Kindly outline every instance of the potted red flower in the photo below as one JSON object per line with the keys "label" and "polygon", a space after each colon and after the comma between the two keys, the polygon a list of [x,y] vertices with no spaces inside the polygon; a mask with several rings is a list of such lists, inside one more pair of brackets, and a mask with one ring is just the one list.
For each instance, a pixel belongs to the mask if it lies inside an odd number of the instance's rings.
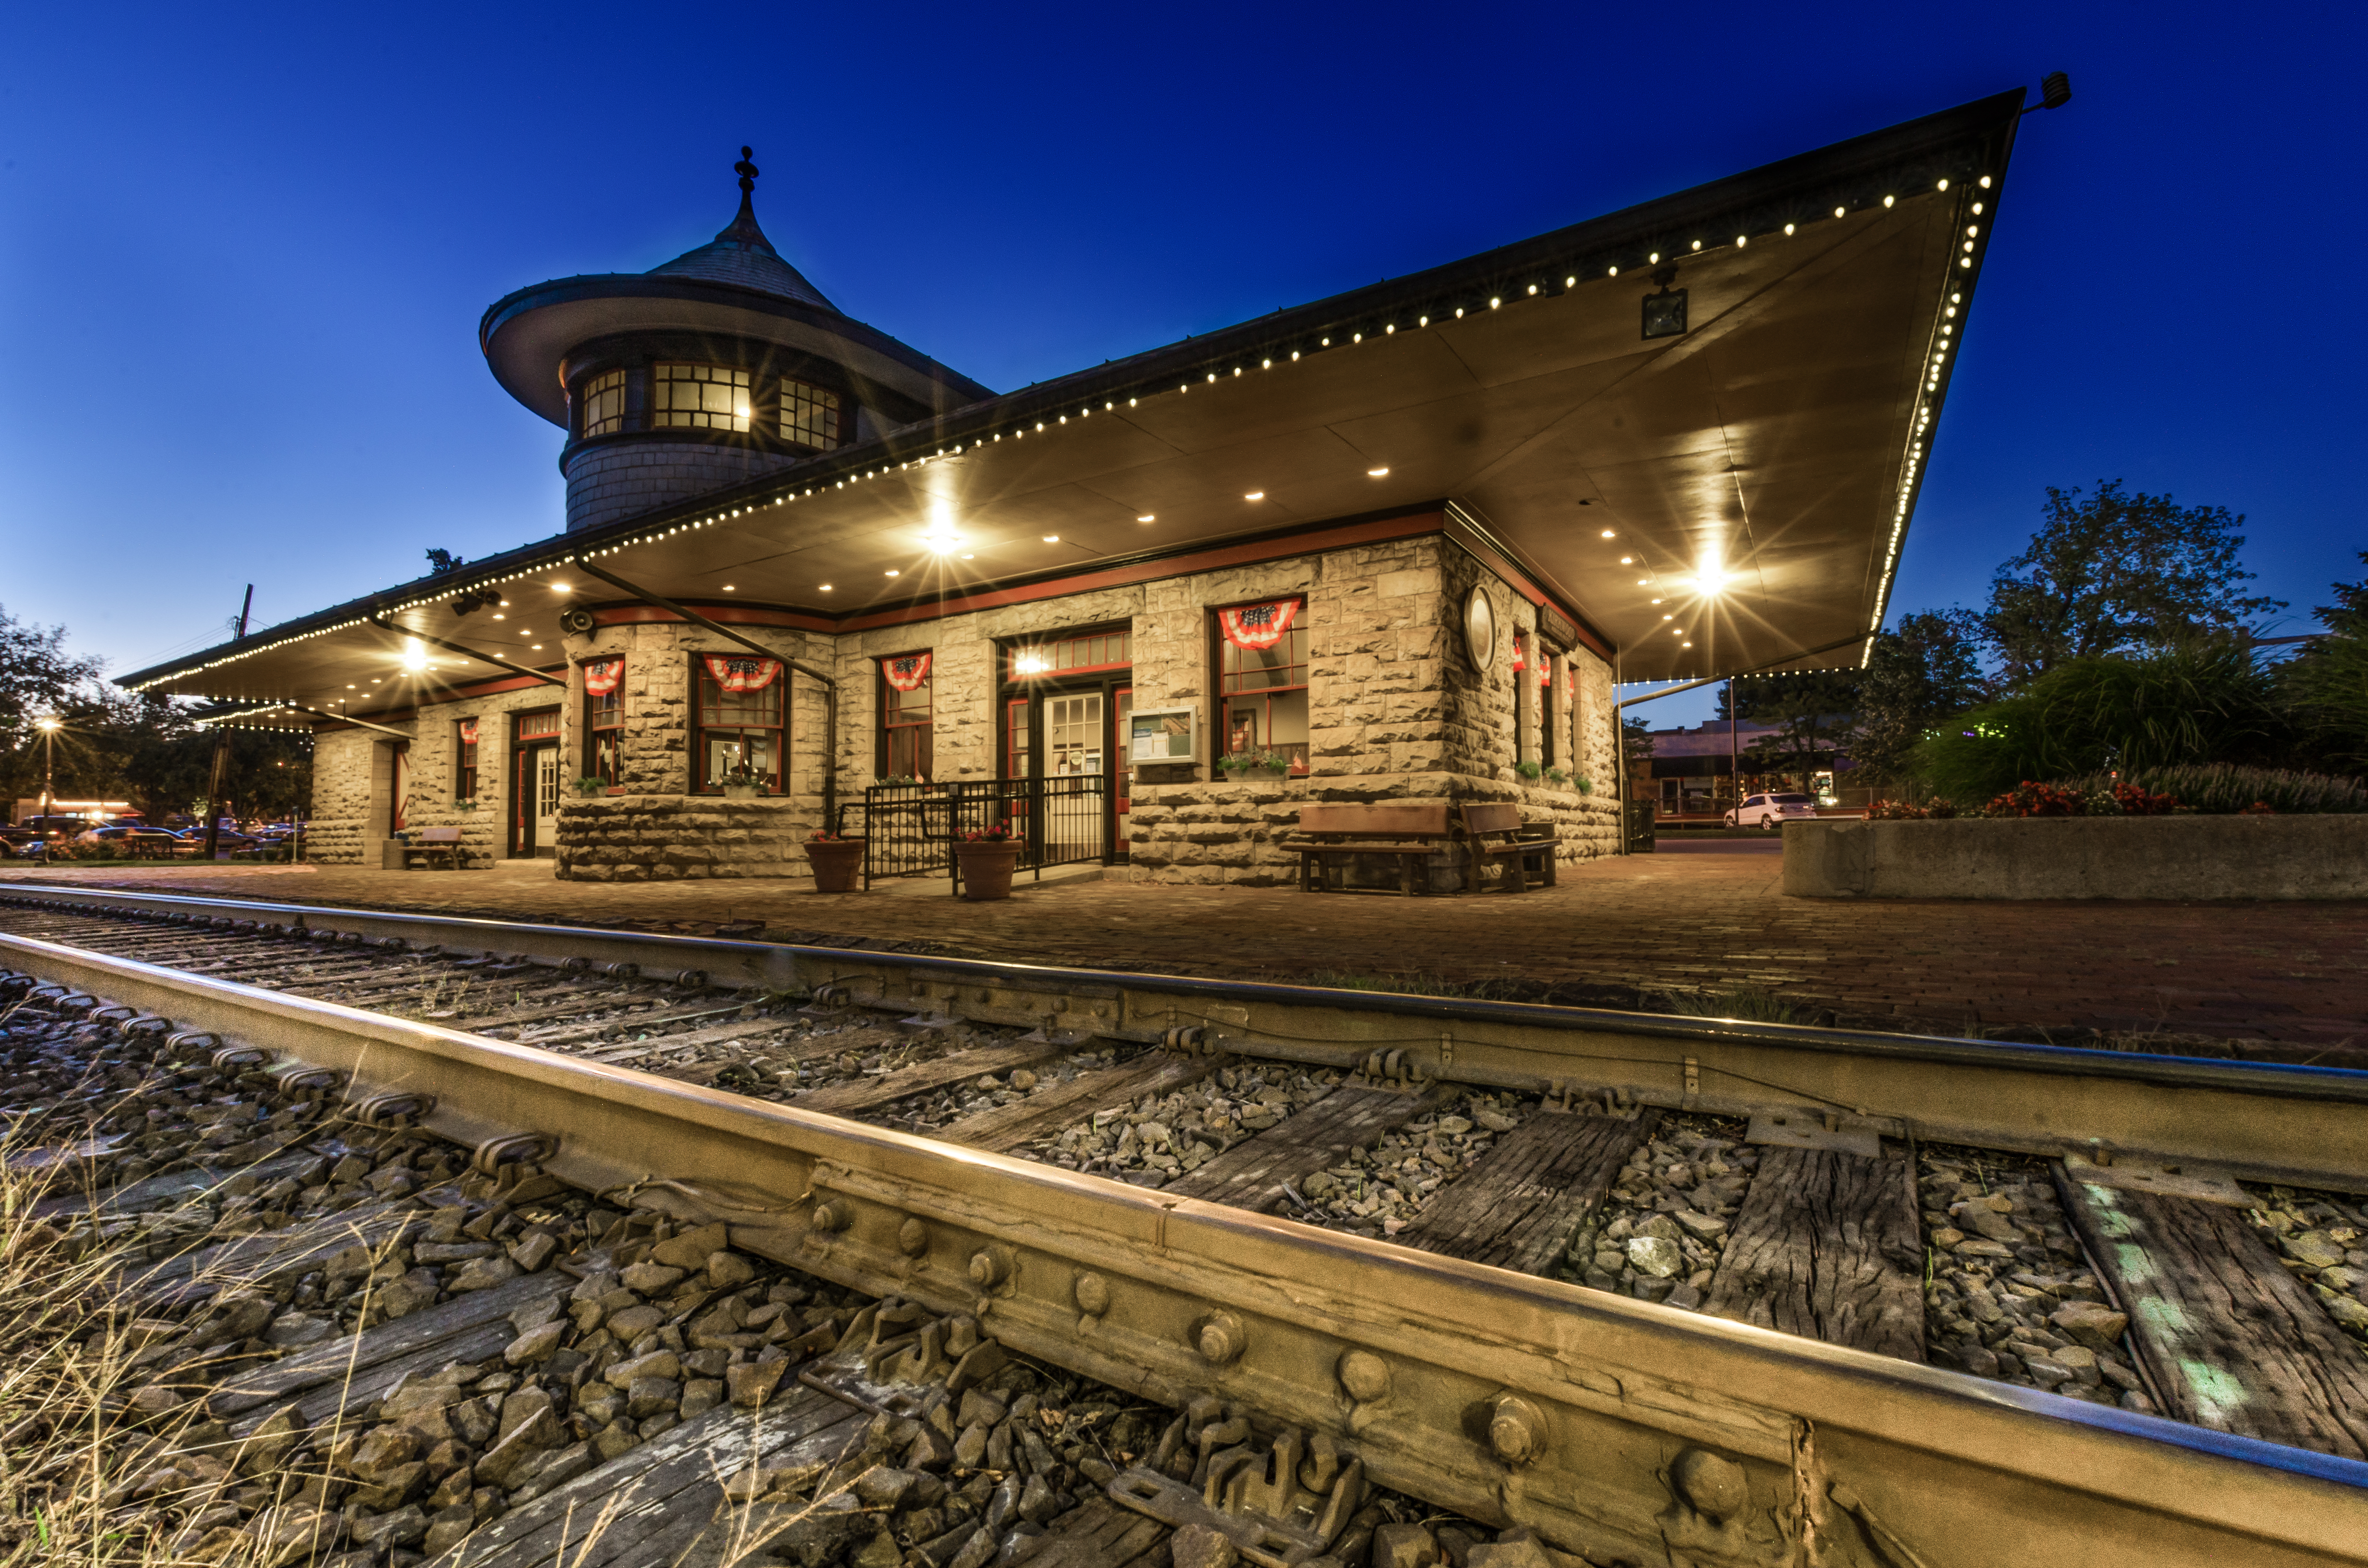
{"label": "potted red flower", "polygon": [[865,841],[861,836],[850,837],[825,831],[816,831],[803,845],[814,874],[816,892],[844,892],[859,891],[859,881],[863,866]]}
{"label": "potted red flower", "polygon": [[962,895],[972,902],[1008,899],[1020,844],[1001,823],[987,828],[969,831],[952,845],[959,865]]}

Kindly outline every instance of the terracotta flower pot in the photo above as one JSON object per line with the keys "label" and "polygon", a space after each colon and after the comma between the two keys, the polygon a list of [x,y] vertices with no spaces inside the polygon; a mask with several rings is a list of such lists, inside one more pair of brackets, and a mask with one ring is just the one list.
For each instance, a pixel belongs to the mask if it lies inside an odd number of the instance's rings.
{"label": "terracotta flower pot", "polygon": [[960,863],[962,897],[971,901],[1002,900],[1010,897],[1013,874],[1021,846],[1015,840],[959,842],[953,846]]}
{"label": "terracotta flower pot", "polygon": [[814,877],[816,892],[847,892],[858,891],[863,862],[865,845],[861,838],[831,840],[807,840],[803,846]]}

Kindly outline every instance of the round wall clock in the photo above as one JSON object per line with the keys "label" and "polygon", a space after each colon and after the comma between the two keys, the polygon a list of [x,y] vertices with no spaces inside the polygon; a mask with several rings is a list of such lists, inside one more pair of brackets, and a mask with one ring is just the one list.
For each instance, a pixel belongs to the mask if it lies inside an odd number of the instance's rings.
{"label": "round wall clock", "polygon": [[1467,652],[1475,668],[1484,673],[1492,666],[1497,640],[1493,606],[1484,587],[1475,585],[1469,592],[1463,606],[1463,625]]}

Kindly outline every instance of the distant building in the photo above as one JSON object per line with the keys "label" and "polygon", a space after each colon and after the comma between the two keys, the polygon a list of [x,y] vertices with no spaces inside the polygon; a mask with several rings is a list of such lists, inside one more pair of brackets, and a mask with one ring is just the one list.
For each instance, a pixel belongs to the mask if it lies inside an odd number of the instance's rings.
{"label": "distant building", "polygon": [[[1799,771],[1772,771],[1752,755],[1755,743],[1781,741],[1783,726],[1755,722],[1711,720],[1693,729],[1679,728],[1649,732],[1654,750],[1649,769],[1639,769],[1631,779],[1630,799],[1655,801],[1662,819],[1722,815],[1736,804],[1738,763],[1743,794],[1764,790],[1797,790],[1816,795],[1820,808],[1853,808],[1864,804],[1864,790],[1848,787],[1850,760],[1846,752],[1825,753],[1830,764],[1804,778]],[[1840,730],[1843,721],[1839,717],[1820,722],[1820,733]]]}

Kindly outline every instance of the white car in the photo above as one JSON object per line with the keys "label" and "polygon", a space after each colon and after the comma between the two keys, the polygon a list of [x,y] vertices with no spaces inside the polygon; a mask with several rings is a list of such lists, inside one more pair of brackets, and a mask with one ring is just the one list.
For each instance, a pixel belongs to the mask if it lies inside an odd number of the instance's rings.
{"label": "white car", "polygon": [[1757,826],[1770,832],[1788,821],[1814,819],[1816,814],[1813,797],[1804,793],[1750,794],[1738,808],[1726,813],[1725,822],[1728,826]]}

